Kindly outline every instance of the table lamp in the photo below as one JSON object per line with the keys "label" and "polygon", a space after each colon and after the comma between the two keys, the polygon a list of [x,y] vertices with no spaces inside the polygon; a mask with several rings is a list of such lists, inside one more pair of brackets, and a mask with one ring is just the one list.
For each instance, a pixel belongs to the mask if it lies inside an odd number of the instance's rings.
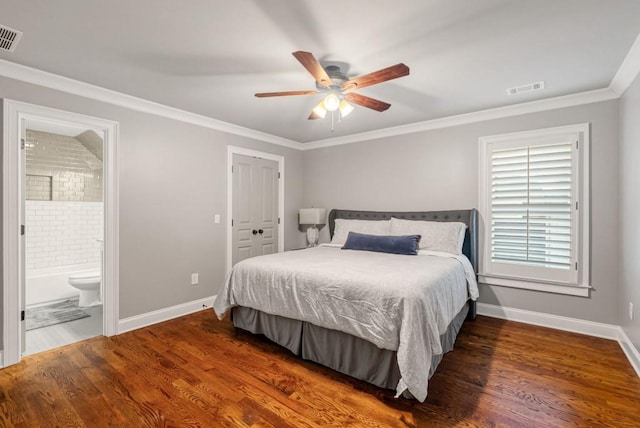
{"label": "table lamp", "polygon": [[299,210],[299,225],[309,225],[306,232],[307,234],[308,247],[313,247],[317,246],[319,235],[317,225],[324,225],[326,222],[326,209],[322,208],[307,208]]}

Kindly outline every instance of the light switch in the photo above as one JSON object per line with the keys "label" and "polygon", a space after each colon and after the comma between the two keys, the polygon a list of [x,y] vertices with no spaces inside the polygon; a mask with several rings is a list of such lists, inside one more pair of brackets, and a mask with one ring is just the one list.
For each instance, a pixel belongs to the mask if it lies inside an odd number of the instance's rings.
{"label": "light switch", "polygon": [[214,222],[217,224],[221,223],[220,222],[220,216],[219,214],[215,214],[214,218]]}

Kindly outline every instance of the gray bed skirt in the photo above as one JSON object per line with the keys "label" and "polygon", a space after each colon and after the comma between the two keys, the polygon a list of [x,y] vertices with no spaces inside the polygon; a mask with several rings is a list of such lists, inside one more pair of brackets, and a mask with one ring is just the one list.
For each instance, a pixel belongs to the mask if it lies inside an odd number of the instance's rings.
{"label": "gray bed skirt", "polygon": [[[316,326],[307,322],[272,315],[246,307],[234,307],[232,311],[232,319],[235,327],[257,334],[261,334],[297,355],[358,379],[366,381],[382,388],[395,390],[400,379],[400,375],[395,351],[381,349],[366,340],[338,331]],[[450,323],[447,330],[440,337],[443,353],[453,350],[456,337],[469,311],[469,304],[465,304],[463,308]],[[443,358],[443,354],[432,356],[432,363],[428,378],[430,379]]]}

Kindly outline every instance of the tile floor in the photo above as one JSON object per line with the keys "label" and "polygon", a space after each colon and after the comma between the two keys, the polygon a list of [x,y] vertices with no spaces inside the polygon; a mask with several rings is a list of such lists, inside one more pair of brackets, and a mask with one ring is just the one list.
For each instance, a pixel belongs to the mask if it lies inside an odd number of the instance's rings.
{"label": "tile floor", "polygon": [[24,355],[30,355],[93,337],[103,334],[103,306],[101,305],[85,308],[90,315],[90,317],[69,322],[32,330],[26,332],[26,346]]}

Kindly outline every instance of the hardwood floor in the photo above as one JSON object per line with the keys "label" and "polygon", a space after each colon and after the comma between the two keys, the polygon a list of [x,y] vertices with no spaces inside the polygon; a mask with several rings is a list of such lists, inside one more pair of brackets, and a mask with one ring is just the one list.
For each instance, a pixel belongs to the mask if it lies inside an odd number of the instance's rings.
{"label": "hardwood floor", "polygon": [[393,391],[383,390],[298,358],[263,338],[235,330],[230,323],[217,321],[211,309],[111,338],[99,337],[24,358],[20,364],[0,370],[0,426],[34,427],[41,426],[136,427],[151,426],[174,427],[243,427],[386,426],[445,427],[451,426],[562,427],[640,427],[640,381],[616,342],[480,316],[474,321],[464,323],[454,351],[446,355],[430,383],[427,402],[393,398]]}

